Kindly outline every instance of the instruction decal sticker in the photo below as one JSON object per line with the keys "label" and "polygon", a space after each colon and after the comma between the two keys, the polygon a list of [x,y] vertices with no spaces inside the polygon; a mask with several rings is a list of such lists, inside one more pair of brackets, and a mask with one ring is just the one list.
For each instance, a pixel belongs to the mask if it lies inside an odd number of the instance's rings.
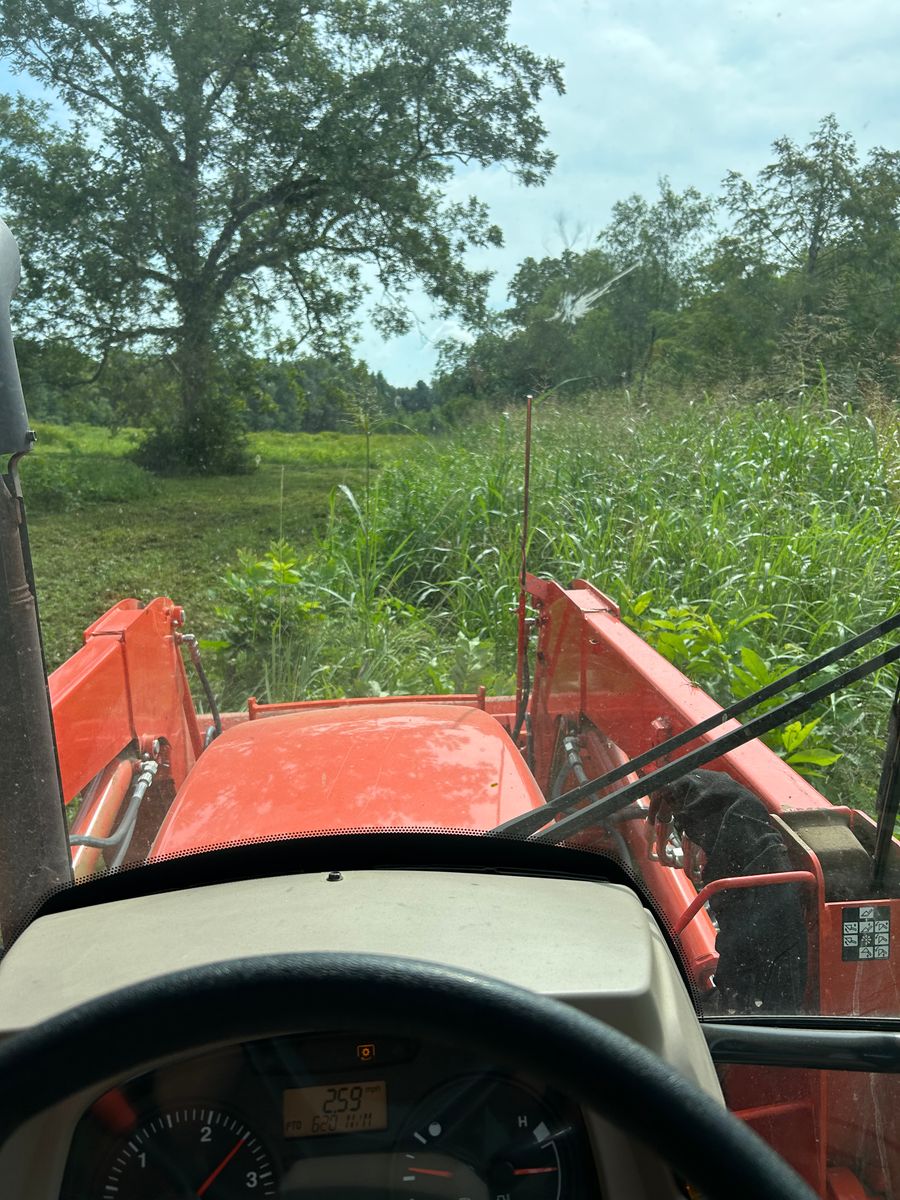
{"label": "instruction decal sticker", "polygon": [[842,908],[842,961],[856,961],[874,959],[888,959],[890,955],[890,932],[891,910],[889,906],[869,906],[847,907]]}

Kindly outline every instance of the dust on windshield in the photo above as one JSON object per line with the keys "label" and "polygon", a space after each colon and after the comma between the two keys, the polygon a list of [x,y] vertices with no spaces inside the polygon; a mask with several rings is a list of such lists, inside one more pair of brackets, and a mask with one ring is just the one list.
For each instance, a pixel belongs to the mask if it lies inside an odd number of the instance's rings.
{"label": "dust on windshield", "polygon": [[[553,3],[205,2],[52,5],[0,0],[0,214],[17,240],[23,268],[11,312],[19,374],[36,443],[3,445],[11,529],[20,477],[30,525],[21,560],[39,595],[62,793],[45,824],[74,878],[227,843],[355,828],[493,831],[598,850],[631,871],[662,911],[707,1011],[897,1014],[889,967],[897,879],[896,814],[896,670],[889,640],[900,572],[897,270],[900,265],[900,161],[887,93],[898,21],[876,3],[815,13],[724,7]],[[823,984],[823,946],[852,986]]]}

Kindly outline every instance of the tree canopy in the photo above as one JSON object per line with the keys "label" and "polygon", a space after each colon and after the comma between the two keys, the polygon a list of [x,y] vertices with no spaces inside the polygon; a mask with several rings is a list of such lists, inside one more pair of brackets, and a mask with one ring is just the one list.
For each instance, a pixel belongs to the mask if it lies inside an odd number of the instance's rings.
{"label": "tree canopy", "polygon": [[[614,205],[610,221],[591,245],[577,253],[569,246],[556,258],[526,259],[512,279],[508,307],[472,347],[447,347],[440,391],[502,396],[547,388],[564,379],[583,379],[588,387],[626,386],[640,395],[647,379],[669,388],[771,388],[786,396],[819,382],[824,369],[849,400],[858,400],[867,389],[896,390],[900,375],[900,152],[877,146],[863,161],[851,135],[829,114],[813,130],[805,146],[781,137],[772,144],[772,160],[751,179],[729,171],[719,198],[705,197],[692,187],[678,194],[664,178],[654,201],[636,195]],[[630,268],[608,291],[604,284]]]}
{"label": "tree canopy", "polygon": [[483,312],[486,277],[465,267],[465,250],[502,241],[483,204],[474,199],[449,202],[443,189],[457,164],[504,164],[524,185],[539,185],[554,163],[536,107],[544,88],[562,90],[559,65],[508,39],[509,0],[25,0],[0,0],[0,55],[52,91],[64,112],[21,97],[0,99],[0,205],[19,238],[26,270],[21,309],[36,336],[51,329],[81,351],[104,355],[117,348],[159,348],[174,375],[173,405],[159,416],[155,451],[201,471],[234,466],[236,430],[223,351],[277,338],[289,313],[295,337],[318,350],[346,339],[370,280],[389,299],[377,305],[375,319],[388,334],[408,328],[407,293],[417,282],[440,309],[476,321]]}

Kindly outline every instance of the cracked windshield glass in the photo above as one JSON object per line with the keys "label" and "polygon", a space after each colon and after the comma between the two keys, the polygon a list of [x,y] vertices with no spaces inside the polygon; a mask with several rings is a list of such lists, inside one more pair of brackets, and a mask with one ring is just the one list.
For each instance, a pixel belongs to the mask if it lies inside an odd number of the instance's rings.
{"label": "cracked windshield glass", "polygon": [[[513,851],[634,889],[652,912],[702,1019],[897,1018],[900,993],[900,698],[900,134],[897,81],[900,15],[886,0],[733,3],[575,0],[0,0],[0,783],[0,929],[9,947],[54,891],[82,892],[178,858],[201,878],[213,848],[351,834],[358,863],[377,834],[468,837],[473,868]],[[728,1104],[768,1139],[793,1144],[828,1197],[900,1196],[900,1148],[890,1137],[897,1076],[786,1065],[774,1085],[763,1066],[732,1066]]]}

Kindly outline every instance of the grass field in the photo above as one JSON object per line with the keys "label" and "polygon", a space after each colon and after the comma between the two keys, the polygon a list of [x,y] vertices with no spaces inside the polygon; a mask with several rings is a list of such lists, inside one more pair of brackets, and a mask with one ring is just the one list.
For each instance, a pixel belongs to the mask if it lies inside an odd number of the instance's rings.
{"label": "grass field", "polygon": [[[256,435],[257,472],[233,479],[153,480],[124,460],[132,435],[71,428],[42,430],[43,460],[25,465],[25,487],[34,487],[32,537],[50,657],[55,664],[75,648],[81,628],[116,598],[167,593],[187,607],[191,628],[206,640],[211,670],[226,705],[240,704],[251,692],[267,699],[338,694],[509,688],[512,676],[521,478],[521,411],[512,411],[449,440],[375,437],[371,446],[377,470],[366,477],[364,438],[350,435]],[[690,403],[637,407],[619,398],[564,408],[543,403],[537,412],[530,569],[563,580],[586,575],[618,599],[630,624],[724,704],[895,610],[900,572],[900,439],[895,408],[868,414],[836,408],[821,391],[799,405]],[[807,773],[822,775],[833,799],[871,804],[895,674],[885,671],[824,705],[817,724],[773,743]]]}
{"label": "grass field", "polygon": [[[127,429],[114,436],[93,426],[38,426],[38,446],[22,469],[47,651],[51,666],[56,666],[78,648],[82,629],[119,598],[131,595],[143,601],[165,593],[186,607],[190,627],[203,635],[214,621],[212,593],[242,547],[262,549],[279,536],[303,546],[325,522],[330,491],[340,482],[358,487],[364,478],[365,446],[363,437],[338,434],[302,435],[252,434],[252,453],[260,457],[257,471],[237,478],[153,479],[124,460],[136,439]],[[375,437],[373,448],[376,464],[403,453],[408,438]]]}

